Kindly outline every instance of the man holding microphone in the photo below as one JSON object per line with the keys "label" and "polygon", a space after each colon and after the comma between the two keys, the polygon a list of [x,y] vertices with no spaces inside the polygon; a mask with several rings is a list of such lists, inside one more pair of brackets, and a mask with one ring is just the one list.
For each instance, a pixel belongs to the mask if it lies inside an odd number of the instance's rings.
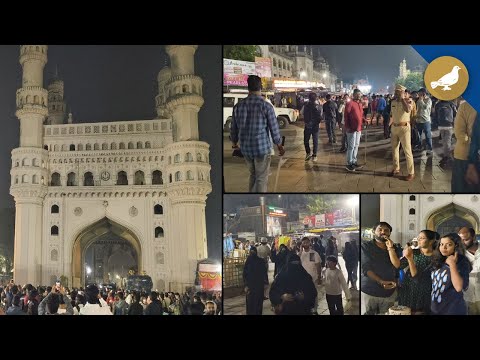
{"label": "man holding microphone", "polygon": [[402,247],[398,244],[394,244],[390,237],[392,226],[385,222],[379,222],[373,227],[374,233],[374,239],[370,241],[362,241],[361,248],[361,293],[362,314],[367,315],[383,315],[387,313],[389,308],[394,305],[396,297],[396,284],[397,270],[393,264],[393,260],[402,257]]}

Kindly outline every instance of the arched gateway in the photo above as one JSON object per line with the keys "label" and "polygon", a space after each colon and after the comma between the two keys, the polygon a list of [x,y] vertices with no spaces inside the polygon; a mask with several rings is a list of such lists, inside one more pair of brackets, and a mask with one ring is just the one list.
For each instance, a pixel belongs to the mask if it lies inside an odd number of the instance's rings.
{"label": "arched gateway", "polygon": [[84,229],[75,238],[72,251],[72,283],[74,287],[84,286],[90,283],[98,283],[96,284],[116,282],[119,286],[122,279],[126,277],[129,269],[133,268],[137,271],[142,268],[141,259],[141,247],[140,242],[136,235],[129,229],[105,217]]}
{"label": "arched gateway", "polygon": [[[44,89],[43,75],[48,49],[46,45],[21,45],[19,62],[22,66],[22,87],[17,90],[16,115],[20,122],[20,146],[12,151],[11,192],[16,205],[15,226],[14,281],[20,284],[51,285],[59,277],[67,278],[70,286],[83,286],[87,283],[120,282],[131,267],[147,272],[157,290],[182,292],[194,285],[198,261],[207,257],[205,206],[206,197],[211,192],[209,156],[209,144],[199,140],[198,113],[203,104],[203,81],[194,72],[196,45],[169,45],[165,47],[171,66],[163,66],[157,77],[158,94],[155,98],[157,116],[153,119],[138,119],[128,121],[73,123],[73,114],[66,119],[63,81],[55,76]],[[173,164],[169,159],[178,159]]]}

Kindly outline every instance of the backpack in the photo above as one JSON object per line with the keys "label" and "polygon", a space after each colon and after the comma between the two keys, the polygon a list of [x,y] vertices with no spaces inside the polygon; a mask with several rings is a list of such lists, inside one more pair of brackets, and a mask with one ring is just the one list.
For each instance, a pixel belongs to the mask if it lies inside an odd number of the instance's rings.
{"label": "backpack", "polygon": [[451,123],[453,122],[453,110],[451,104],[448,102],[442,102],[438,104],[437,103],[436,115],[437,121],[445,121]]}

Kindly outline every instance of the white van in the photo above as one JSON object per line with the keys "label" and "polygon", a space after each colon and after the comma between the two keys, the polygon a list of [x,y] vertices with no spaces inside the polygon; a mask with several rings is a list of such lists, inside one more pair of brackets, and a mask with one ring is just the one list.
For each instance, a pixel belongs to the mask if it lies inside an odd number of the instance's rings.
{"label": "white van", "polygon": [[[223,93],[223,128],[226,132],[230,131],[231,122],[232,118],[233,107],[241,100],[247,97],[249,95],[245,93]],[[274,107],[275,112],[279,124],[279,128],[282,129],[286,127],[288,123],[294,123],[298,118],[299,114],[298,110],[289,108],[282,108]]]}

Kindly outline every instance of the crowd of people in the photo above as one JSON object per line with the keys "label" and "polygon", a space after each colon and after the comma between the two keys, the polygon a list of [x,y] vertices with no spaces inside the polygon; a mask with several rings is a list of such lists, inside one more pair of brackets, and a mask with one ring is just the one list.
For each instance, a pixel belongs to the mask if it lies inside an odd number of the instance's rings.
{"label": "crowd of people", "polygon": [[374,239],[370,241],[363,241],[361,247],[361,284],[363,315],[385,315],[394,304],[406,307],[415,315],[480,315],[480,253],[474,229],[463,227],[458,232],[441,235],[432,230],[423,230],[417,235],[418,247],[408,243],[403,247],[389,238],[393,228],[387,222],[379,222],[374,227]]}
{"label": "crowd of people", "polygon": [[222,311],[222,296],[221,292],[210,293],[200,292],[194,294],[152,291],[148,294],[137,291],[125,291],[121,289],[106,291],[102,291],[94,284],[89,285],[85,288],[75,288],[71,290],[57,282],[52,286],[40,286],[34,287],[31,283],[24,286],[16,284],[12,280],[5,286],[0,288],[1,303],[0,314],[11,315],[220,315]]}
{"label": "crowd of people", "polygon": [[[363,129],[374,126],[383,126],[384,139],[391,139],[392,155],[392,168],[388,175],[397,177],[400,173],[400,146],[404,152],[407,168],[407,175],[403,179],[411,182],[415,177],[413,152],[424,152],[430,157],[433,153],[432,129],[439,130],[438,140],[442,143],[442,155],[439,165],[445,168],[452,168],[451,190],[455,193],[466,193],[477,192],[480,188],[480,158],[478,154],[480,147],[480,124],[476,125],[477,112],[462,97],[451,101],[439,100],[430,96],[425,88],[410,90],[397,83],[394,94],[362,94],[359,89],[354,89],[352,94],[337,96],[330,94],[318,96],[313,92],[309,93],[308,101],[298,102],[302,104],[300,112],[304,121],[304,133],[305,161],[317,161],[320,122],[324,122],[329,144],[337,144],[336,127],[340,128],[342,132],[340,152],[346,152],[346,170],[353,173],[365,166],[357,161],[358,150]],[[250,172],[250,192],[266,192],[271,158],[274,153],[273,144],[277,146],[279,155],[283,156],[285,152],[273,108],[261,95],[261,79],[253,75],[248,78],[249,96],[234,107],[231,131],[231,138],[235,149],[241,148]],[[313,148],[309,145],[312,137]]]}
{"label": "crowd of people", "polygon": [[[356,291],[357,270],[359,258],[359,252],[357,244],[346,242],[343,257],[348,275],[348,283],[338,265],[338,251],[335,238],[332,236],[328,239],[326,248],[323,244],[323,236],[312,239],[305,237],[299,241],[292,240],[287,244],[273,243],[269,245],[266,238],[262,238],[260,244],[248,243],[243,247],[249,252],[244,268],[243,275],[246,297],[246,315],[261,315],[263,311],[263,302],[269,299],[275,314],[282,315],[304,315],[317,314],[320,287],[323,285],[330,315],[344,315],[344,310],[342,302],[342,291],[348,302],[351,298],[351,289]],[[269,259],[275,264],[274,271],[274,280],[269,287],[268,270]]]}

